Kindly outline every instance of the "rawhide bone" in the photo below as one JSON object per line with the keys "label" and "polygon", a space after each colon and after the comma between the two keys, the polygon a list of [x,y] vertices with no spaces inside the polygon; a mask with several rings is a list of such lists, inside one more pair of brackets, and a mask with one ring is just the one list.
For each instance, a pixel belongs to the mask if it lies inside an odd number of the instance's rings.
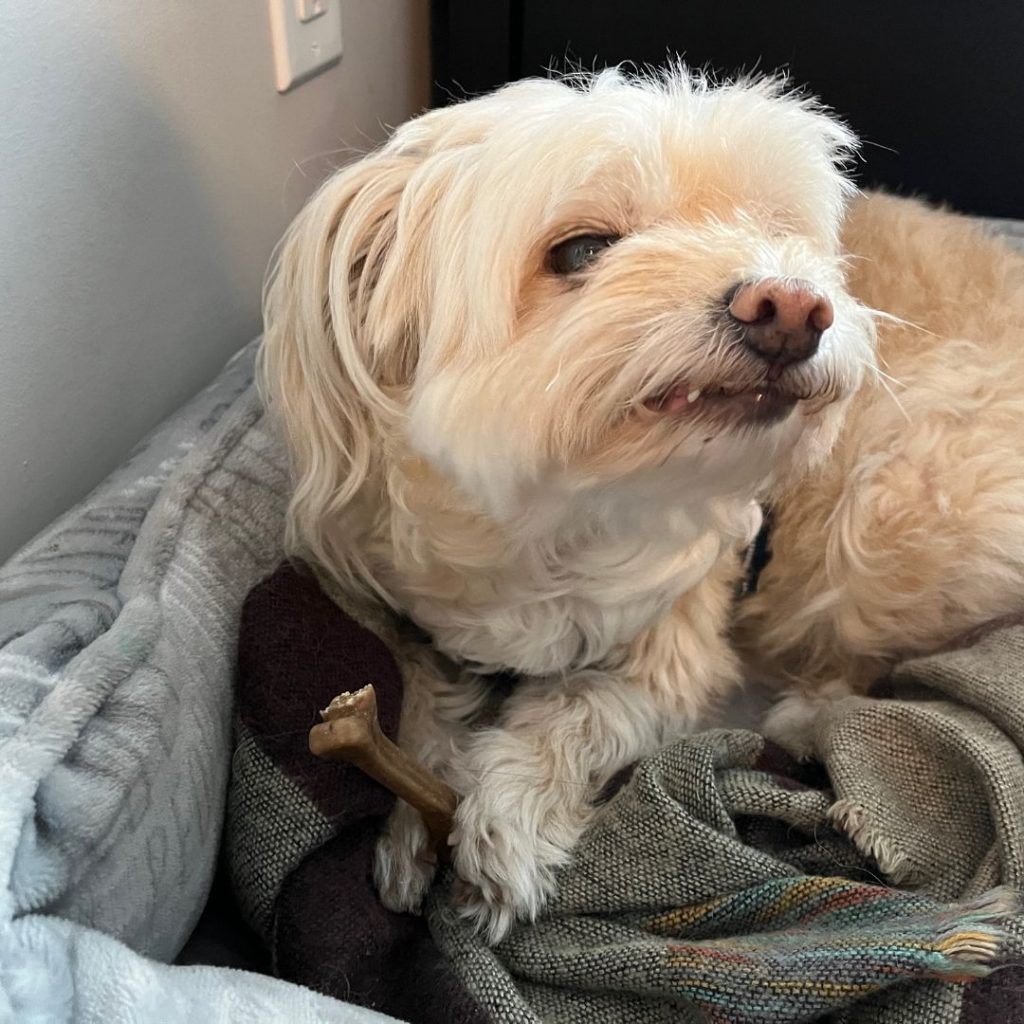
{"label": "rawhide bone", "polygon": [[375,690],[371,683],[358,690],[338,694],[320,714],[323,721],[310,730],[309,749],[316,757],[350,762],[416,809],[422,817],[436,851],[445,852],[459,796],[453,790],[410,757],[383,734],[379,725]]}

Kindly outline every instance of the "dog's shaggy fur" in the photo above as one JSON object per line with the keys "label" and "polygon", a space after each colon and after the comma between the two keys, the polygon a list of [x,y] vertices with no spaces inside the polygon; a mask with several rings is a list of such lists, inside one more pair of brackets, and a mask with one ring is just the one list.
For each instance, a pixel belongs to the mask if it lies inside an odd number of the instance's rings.
{"label": "dog's shaggy fur", "polygon": [[783,701],[773,716],[771,732],[798,752],[802,746],[800,690],[829,696],[864,689],[898,658],[933,651],[980,623],[1024,610],[1024,260],[972,221],[905,200],[876,195],[855,202],[844,229],[848,287],[860,300],[889,314],[880,325],[876,358],[880,369],[857,391],[832,454],[808,476],[785,487],[777,497],[772,560],[761,577],[759,594],[743,604],[737,637],[752,663],[774,679],[794,684],[797,699]]}
{"label": "dog's shaggy fur", "polygon": [[[267,294],[263,382],[287,433],[295,477],[287,544],[345,582],[389,603],[428,631],[440,656],[421,655],[409,670],[400,741],[463,793],[453,838],[465,912],[498,939],[516,917],[535,915],[586,820],[595,791],[618,769],[685,731],[741,674],[727,634],[738,554],[759,528],[759,499],[781,492],[773,562],[743,630],[788,679],[866,678],[881,660],[1009,605],[1021,590],[1024,544],[1013,529],[1024,508],[1024,444],[1019,440],[1022,355],[1011,343],[1022,301],[1011,257],[955,219],[888,198],[856,199],[842,169],[855,140],[815,104],[760,81],[715,87],[682,71],[633,79],[613,70],[585,80],[525,82],[404,124],[381,150],[328,180],[289,231]],[[807,282],[830,300],[835,315],[813,358],[789,366],[776,381],[739,341],[727,305],[737,284],[769,278]],[[386,903],[402,910],[416,907],[433,872],[422,823],[400,804],[380,845],[376,876]],[[470,728],[488,695],[487,673],[501,669],[523,676],[491,727]],[[572,274],[559,273],[551,252],[581,234],[614,240]],[[876,308],[921,324],[926,331],[881,318],[883,373],[903,380],[892,398],[874,363]],[[745,412],[768,389],[794,403],[788,414],[756,422]]]}

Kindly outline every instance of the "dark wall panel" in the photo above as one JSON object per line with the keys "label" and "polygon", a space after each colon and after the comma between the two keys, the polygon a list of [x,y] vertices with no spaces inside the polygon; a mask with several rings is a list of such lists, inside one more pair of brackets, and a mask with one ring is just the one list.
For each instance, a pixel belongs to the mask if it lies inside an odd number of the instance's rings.
{"label": "dark wall panel", "polygon": [[975,0],[971,2],[905,0],[888,3],[760,2],[753,0],[518,0],[483,2],[447,0],[447,57],[439,52],[436,73],[442,84],[454,79],[469,92],[482,91],[507,80],[565,65],[567,57],[589,68],[624,61],[661,64],[668,54],[682,54],[691,66],[711,66],[721,71],[786,68],[796,82],[806,85],[844,116],[865,140],[861,181],[926,195],[974,213],[1024,218],[1024,4],[1015,0]]}

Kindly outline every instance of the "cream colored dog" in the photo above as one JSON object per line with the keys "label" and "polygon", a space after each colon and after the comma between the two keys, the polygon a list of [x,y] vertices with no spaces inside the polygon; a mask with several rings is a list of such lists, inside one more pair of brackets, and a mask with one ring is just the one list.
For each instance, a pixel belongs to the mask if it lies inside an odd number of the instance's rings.
{"label": "cream colored dog", "polygon": [[[843,172],[854,138],[813,103],[764,82],[714,86],[679,69],[659,78],[631,78],[614,71],[570,81],[528,81],[406,123],[381,150],[329,179],[289,230],[267,296],[263,380],[288,437],[296,484],[288,518],[288,544],[345,583],[388,603],[430,633],[437,655],[421,653],[409,670],[400,742],[464,794],[452,840],[465,913],[497,940],[517,917],[535,916],[587,819],[595,793],[617,770],[681,734],[741,677],[728,635],[739,555],[760,527],[759,499],[781,492],[775,559],[745,625],[789,679],[860,681],[896,652],[940,639],[948,629],[1012,605],[1024,568],[1024,442],[1018,438],[1023,357],[1014,344],[1023,296],[1010,297],[1012,258],[955,219],[890,199],[857,200]],[[422,823],[400,804],[378,849],[377,882],[389,907],[415,909],[434,871]],[[510,669],[522,677],[491,726],[472,728],[490,690],[487,674]],[[876,319],[888,374],[903,379],[896,395],[874,365]],[[926,326],[927,332],[875,314],[876,307]]]}

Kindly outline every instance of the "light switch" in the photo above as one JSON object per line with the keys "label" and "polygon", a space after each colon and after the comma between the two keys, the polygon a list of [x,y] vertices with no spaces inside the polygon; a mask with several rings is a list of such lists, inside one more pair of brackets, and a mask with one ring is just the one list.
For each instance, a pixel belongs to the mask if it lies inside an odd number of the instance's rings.
{"label": "light switch", "polygon": [[283,93],[306,81],[337,62],[342,54],[342,46],[340,0],[268,0],[275,71],[275,84],[278,91]]}
{"label": "light switch", "polygon": [[328,6],[327,0],[295,0],[297,17],[300,23],[305,23],[314,19],[326,13]]}

